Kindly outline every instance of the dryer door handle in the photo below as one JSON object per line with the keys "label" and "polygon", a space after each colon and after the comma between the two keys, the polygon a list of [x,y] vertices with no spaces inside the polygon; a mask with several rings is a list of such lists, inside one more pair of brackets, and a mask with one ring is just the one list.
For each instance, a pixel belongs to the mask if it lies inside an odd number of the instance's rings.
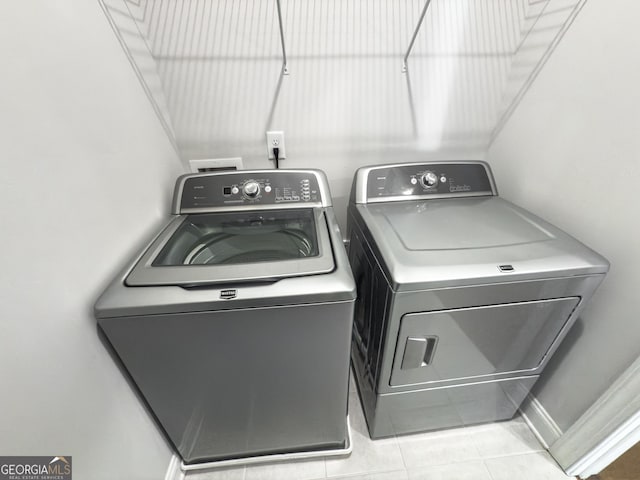
{"label": "dryer door handle", "polygon": [[438,338],[437,336],[427,336],[425,337],[407,337],[401,368],[404,369],[410,369],[428,366],[432,362]]}

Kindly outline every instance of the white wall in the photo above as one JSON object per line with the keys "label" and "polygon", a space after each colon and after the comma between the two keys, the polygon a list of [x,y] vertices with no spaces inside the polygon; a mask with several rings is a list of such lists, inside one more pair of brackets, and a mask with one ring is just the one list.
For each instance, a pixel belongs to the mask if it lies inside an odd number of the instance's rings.
{"label": "white wall", "polygon": [[640,3],[635,0],[589,0],[525,97],[488,152],[487,158],[493,168],[502,195],[561,227],[608,258],[612,265],[609,275],[551,362],[534,390],[535,396],[562,430],[566,430],[640,354],[640,327],[638,308],[638,273],[640,269],[640,212],[638,194],[640,175],[640,40],[637,27],[640,16]]}
{"label": "white wall", "polygon": [[0,454],[5,455],[73,455],[74,479],[162,479],[172,456],[170,450],[97,337],[91,306],[109,279],[167,212],[172,184],[182,167],[97,1],[43,2],[0,2],[0,150],[0,216],[2,220],[0,294]]}

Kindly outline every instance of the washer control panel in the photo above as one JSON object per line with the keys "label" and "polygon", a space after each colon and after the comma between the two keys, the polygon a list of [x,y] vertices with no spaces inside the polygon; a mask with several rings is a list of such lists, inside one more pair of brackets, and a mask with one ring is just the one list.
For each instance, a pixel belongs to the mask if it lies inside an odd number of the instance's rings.
{"label": "washer control panel", "polygon": [[222,174],[204,174],[188,176],[183,182],[178,210],[193,209],[203,210],[211,208],[241,206],[300,204],[317,203],[322,201],[322,196],[317,178],[314,174],[302,171],[276,171],[232,172],[226,172]]}
{"label": "washer control panel", "polygon": [[365,187],[360,190],[366,193],[367,201],[381,201],[400,200],[435,196],[440,197],[494,195],[496,194],[491,175],[487,165],[482,162],[470,162],[436,162],[369,167],[366,176],[362,176],[357,180],[366,182]]}

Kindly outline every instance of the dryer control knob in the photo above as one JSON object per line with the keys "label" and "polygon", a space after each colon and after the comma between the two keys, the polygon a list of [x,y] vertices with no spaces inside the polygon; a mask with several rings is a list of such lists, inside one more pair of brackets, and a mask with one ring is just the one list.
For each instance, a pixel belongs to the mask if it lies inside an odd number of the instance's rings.
{"label": "dryer control knob", "polygon": [[259,194],[260,190],[260,186],[258,182],[254,181],[250,181],[246,182],[243,187],[243,193],[248,197],[253,198],[257,196]]}
{"label": "dryer control knob", "polygon": [[421,177],[421,183],[426,187],[433,187],[437,185],[438,183],[438,177],[435,173],[431,172],[425,172]]}

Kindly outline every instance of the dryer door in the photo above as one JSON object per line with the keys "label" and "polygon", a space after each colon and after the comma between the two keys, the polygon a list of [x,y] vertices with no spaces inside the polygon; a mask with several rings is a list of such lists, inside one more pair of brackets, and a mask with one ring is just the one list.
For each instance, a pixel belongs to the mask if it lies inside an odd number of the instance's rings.
{"label": "dryer door", "polygon": [[418,384],[434,385],[439,383],[471,379],[475,381],[485,377],[508,374],[533,374],[540,367],[553,343],[569,319],[580,299],[576,297],[556,299],[407,314],[402,317],[390,385],[395,386]]}
{"label": "dryer door", "polygon": [[286,277],[318,274],[331,272],[334,268],[333,256],[323,209],[290,209],[284,210],[272,210],[195,214],[178,217],[149,247],[125,281],[130,286],[173,285],[192,287],[223,283],[254,282],[274,281]]}

